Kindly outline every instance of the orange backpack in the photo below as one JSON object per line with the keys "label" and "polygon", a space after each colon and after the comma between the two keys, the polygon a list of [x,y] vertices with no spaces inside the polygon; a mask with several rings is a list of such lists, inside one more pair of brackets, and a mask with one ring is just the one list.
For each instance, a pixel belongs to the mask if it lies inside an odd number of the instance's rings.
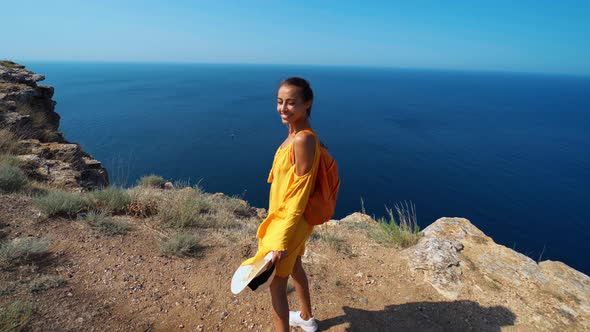
{"label": "orange backpack", "polygon": [[[315,226],[320,225],[330,220],[334,214],[340,183],[336,162],[326,149],[322,144],[318,144],[320,147],[320,158],[314,191],[310,196],[304,212],[304,216],[308,223]],[[316,134],[316,138],[319,142],[319,139]]]}
{"label": "orange backpack", "polygon": [[[337,166],[335,161],[320,141],[314,130],[307,129],[302,131],[308,131],[312,133],[316,140],[316,150],[319,146],[320,157],[314,190],[310,195],[304,212],[304,216],[308,223],[315,226],[320,225],[330,220],[333,215],[334,215],[338,192],[340,185]],[[293,164],[295,160],[292,149],[290,159]]]}

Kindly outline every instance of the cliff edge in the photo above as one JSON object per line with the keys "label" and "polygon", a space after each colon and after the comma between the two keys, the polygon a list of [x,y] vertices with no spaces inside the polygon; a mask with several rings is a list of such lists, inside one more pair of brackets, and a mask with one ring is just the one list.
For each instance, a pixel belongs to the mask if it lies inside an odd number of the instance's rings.
{"label": "cliff edge", "polygon": [[44,76],[31,72],[23,66],[10,61],[0,61],[0,144],[3,151],[0,152],[15,155],[22,163],[21,167],[31,179],[58,187],[71,190],[87,190],[108,186],[108,175],[102,164],[87,153],[83,151],[80,145],[68,142],[59,130],[60,117],[54,110],[56,103],[52,98],[54,93],[53,87],[37,84],[37,82],[44,80]]}

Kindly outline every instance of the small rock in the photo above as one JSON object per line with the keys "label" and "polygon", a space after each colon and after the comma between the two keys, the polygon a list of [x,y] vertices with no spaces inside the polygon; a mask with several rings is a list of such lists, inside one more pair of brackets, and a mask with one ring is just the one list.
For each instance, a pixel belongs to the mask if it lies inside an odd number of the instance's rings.
{"label": "small rock", "polygon": [[183,329],[181,328],[184,328],[184,326],[185,325],[181,324],[180,323],[179,328]]}

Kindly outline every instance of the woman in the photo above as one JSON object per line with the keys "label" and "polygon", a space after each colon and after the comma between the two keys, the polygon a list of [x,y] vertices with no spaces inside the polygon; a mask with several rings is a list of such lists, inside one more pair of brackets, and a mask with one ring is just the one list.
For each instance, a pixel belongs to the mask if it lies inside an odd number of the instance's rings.
{"label": "woman", "polygon": [[[288,136],[276,151],[268,180],[271,184],[268,216],[260,225],[257,232],[259,244],[256,256],[245,261],[242,265],[251,264],[272,252],[272,262],[275,266],[275,276],[270,285],[270,289],[273,312],[273,320],[276,331],[289,331],[289,325],[301,327],[305,331],[317,331],[317,322],[313,317],[307,277],[302,265],[301,258],[305,250],[305,242],[313,230],[313,226],[309,225],[303,215],[309,197],[313,189],[318,168],[320,153],[320,142],[312,128],[309,120],[313,99],[313,92],[308,82],[303,78],[293,77],[282,82],[277,93],[277,110],[283,123],[289,127]],[[300,311],[289,311],[286,292],[289,275],[293,278],[301,309]]]}

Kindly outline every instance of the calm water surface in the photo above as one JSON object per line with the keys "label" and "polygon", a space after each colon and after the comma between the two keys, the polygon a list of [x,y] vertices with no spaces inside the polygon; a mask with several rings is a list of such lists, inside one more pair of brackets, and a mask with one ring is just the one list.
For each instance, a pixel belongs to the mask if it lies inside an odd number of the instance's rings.
{"label": "calm water surface", "polygon": [[587,207],[590,178],[590,97],[590,78],[523,74],[283,66],[53,63],[27,63],[29,69],[46,75],[47,83],[56,87],[57,112],[62,116],[61,129],[69,140],[81,143],[83,148],[105,164],[113,182],[133,184],[142,174],[157,173],[168,179],[198,181],[206,190],[242,196],[255,206],[267,207],[269,185],[265,183],[275,151],[287,133],[276,112],[275,95],[278,81],[289,76],[300,75],[310,79],[316,95],[312,115],[312,124],[339,164],[342,184],[336,218],[361,210],[361,197],[367,213],[382,216],[396,201],[411,200],[417,205],[419,223],[423,228],[441,216],[466,217],[498,242],[534,258],[559,260],[590,274],[590,213]]}

